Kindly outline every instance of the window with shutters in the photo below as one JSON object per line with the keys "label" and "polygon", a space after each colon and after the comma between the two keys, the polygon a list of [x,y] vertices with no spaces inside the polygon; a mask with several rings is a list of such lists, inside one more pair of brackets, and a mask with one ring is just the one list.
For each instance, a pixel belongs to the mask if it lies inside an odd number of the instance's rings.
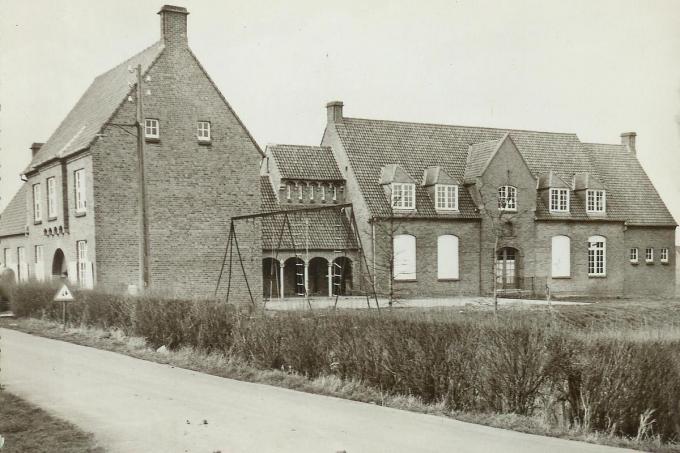
{"label": "window with shutters", "polygon": [[597,277],[600,276],[606,276],[606,239],[601,236],[591,236],[588,240],[588,275]]}
{"label": "window with shutters", "polygon": [[459,280],[459,240],[457,236],[453,235],[439,235],[437,243],[437,258],[438,280]]}
{"label": "window with shutters", "polygon": [[435,184],[435,206],[437,210],[452,211],[458,210],[458,185]]}
{"label": "window with shutters", "polygon": [[517,211],[517,189],[512,186],[502,186],[498,188],[498,209],[502,211]]}
{"label": "window with shutters", "polygon": [[631,263],[636,264],[639,262],[639,255],[638,248],[631,248],[630,250],[629,259]]}
{"label": "window with shutters", "polygon": [[404,234],[394,236],[393,241],[393,278],[396,280],[416,280],[416,240],[415,236]]}
{"label": "window with shutters", "polygon": [[570,239],[568,236],[560,235],[552,237],[552,245],[551,249],[552,261],[551,276],[554,278],[565,278],[570,277],[570,268],[571,264],[570,259]]}
{"label": "window with shutters", "polygon": [[392,199],[392,208],[397,209],[415,209],[415,184],[409,183],[392,183],[392,193],[391,191]]}
{"label": "window with shutters", "polygon": [[74,172],[75,190],[75,205],[77,213],[85,213],[87,208],[86,196],[86,192],[85,169],[79,169]]}
{"label": "window with shutters", "polygon": [[561,188],[550,188],[550,211],[555,212],[569,212],[569,190]]}
{"label": "window with shutters", "polygon": [[57,216],[56,181],[55,177],[51,177],[47,179],[47,196],[48,194],[47,203],[47,211],[48,219],[55,219]]}
{"label": "window with shutters", "polygon": [[669,262],[669,249],[667,248],[661,248],[660,251],[660,262],[665,264]]}

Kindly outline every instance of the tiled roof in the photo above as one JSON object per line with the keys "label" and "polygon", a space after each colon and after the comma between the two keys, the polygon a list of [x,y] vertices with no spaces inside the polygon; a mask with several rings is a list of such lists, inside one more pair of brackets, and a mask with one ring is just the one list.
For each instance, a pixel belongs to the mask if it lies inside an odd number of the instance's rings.
{"label": "tiled roof", "polygon": [[[282,249],[303,251],[307,246],[311,249],[340,250],[357,248],[356,241],[351,231],[347,217],[338,210],[330,210],[310,211],[302,213],[289,213],[289,219],[291,227],[290,233],[287,227],[283,229],[283,233],[281,237],[281,231],[283,223],[283,216],[269,217],[262,218],[262,243],[263,249],[272,249],[276,247]],[[269,212],[285,209],[299,209],[304,206],[297,204],[279,204],[268,176],[261,176],[262,211]],[[279,246],[279,236],[281,241]]]}
{"label": "tiled roof", "polygon": [[0,217],[0,236],[6,236],[20,234],[24,234],[27,220],[27,205],[26,196],[28,189],[28,185],[24,183],[5,208]]}
{"label": "tiled roof", "polygon": [[141,64],[143,73],[148,70],[165,47],[161,40],[116,67],[97,77],[48,140],[34,157],[25,174],[38,165],[56,157],[63,157],[88,147],[104,125],[118,108],[132,89],[127,83],[136,81],[134,73],[129,73],[128,68]]}
{"label": "tiled roof", "polygon": [[[403,122],[346,118],[335,125],[371,215],[390,216],[388,200],[379,184],[380,169],[389,164],[398,164],[412,177],[418,181],[426,167],[439,166],[458,181],[463,179],[470,150],[474,156],[471,168],[483,168],[498,142],[508,133],[535,176],[552,171],[565,181],[571,181],[575,173],[589,172],[593,177],[603,182],[607,189],[607,219],[636,222],[674,224],[673,220],[636,158],[619,145],[589,145],[581,143],[575,134]],[[416,217],[441,217],[445,214],[437,214],[425,188],[416,186]],[[458,218],[477,218],[479,215],[467,190],[461,187]],[[570,218],[589,218],[577,197],[572,196],[572,211]],[[538,218],[553,218],[544,205],[539,201],[536,214]]]}
{"label": "tiled roof", "polygon": [[423,177],[422,185],[427,187],[438,184],[454,185],[458,185],[459,183],[456,179],[452,177],[447,173],[439,166],[435,166],[433,167],[429,167],[425,169]]}
{"label": "tiled roof", "polygon": [[330,147],[307,146],[297,145],[268,145],[267,152],[273,156],[283,179],[311,180],[340,181],[344,179],[337,165]]}
{"label": "tiled roof", "polygon": [[603,183],[606,189],[606,196],[607,212],[612,209],[621,217],[633,224],[660,224],[675,225],[676,221],[672,216],[636,157],[623,145],[592,144],[588,143],[584,147],[589,151],[592,160],[600,172],[599,180]]}
{"label": "tiled roof", "polygon": [[502,140],[492,140],[470,145],[468,150],[467,161],[464,173],[464,180],[467,182],[472,182],[476,177],[480,176],[486,167],[494,153],[501,144]]}

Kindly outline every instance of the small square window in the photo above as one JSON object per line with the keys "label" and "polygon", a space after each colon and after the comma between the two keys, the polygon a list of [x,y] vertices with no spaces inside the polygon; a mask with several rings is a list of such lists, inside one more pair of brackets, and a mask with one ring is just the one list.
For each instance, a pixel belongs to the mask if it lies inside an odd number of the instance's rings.
{"label": "small square window", "polygon": [[203,142],[207,142],[211,141],[211,123],[208,121],[199,121],[198,123],[197,136],[199,141]]}
{"label": "small square window", "polygon": [[159,121],[156,119],[145,119],[145,126],[144,130],[146,138],[151,139],[157,139],[160,137],[159,130]]}
{"label": "small square window", "polygon": [[668,263],[669,261],[668,248],[661,248],[660,251],[660,262],[663,263]]}
{"label": "small square window", "polygon": [[631,248],[630,251],[630,262],[635,264],[638,263],[639,258],[638,255],[638,248]]}
{"label": "small square window", "polygon": [[654,259],[654,249],[652,248],[646,248],[645,253],[645,261],[648,263],[653,263]]}

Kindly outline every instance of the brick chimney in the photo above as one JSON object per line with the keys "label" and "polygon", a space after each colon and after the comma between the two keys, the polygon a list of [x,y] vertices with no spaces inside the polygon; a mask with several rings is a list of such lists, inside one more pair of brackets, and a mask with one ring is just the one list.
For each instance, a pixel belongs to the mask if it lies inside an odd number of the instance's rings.
{"label": "brick chimney", "polygon": [[627,147],[628,151],[633,154],[636,154],[636,132],[625,132],[621,134],[621,144]]}
{"label": "brick chimney", "polygon": [[32,152],[32,158],[36,156],[36,155],[44,144],[45,143],[34,142],[30,147],[30,148]]}
{"label": "brick chimney", "polygon": [[172,5],[164,5],[158,13],[161,18],[161,38],[168,47],[175,45],[180,46],[188,46],[187,33],[187,15],[189,14],[186,8]]}
{"label": "brick chimney", "polygon": [[342,122],[343,118],[343,101],[333,101],[328,103],[327,103],[326,107],[327,111],[327,119],[328,123],[338,123]]}

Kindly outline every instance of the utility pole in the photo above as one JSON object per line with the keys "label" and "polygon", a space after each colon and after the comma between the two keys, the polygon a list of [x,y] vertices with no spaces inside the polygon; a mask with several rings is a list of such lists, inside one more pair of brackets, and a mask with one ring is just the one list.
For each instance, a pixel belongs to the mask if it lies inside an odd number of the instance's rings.
{"label": "utility pole", "polygon": [[144,162],[145,126],[144,122],[143,101],[142,73],[141,64],[136,66],[137,86],[137,104],[136,115],[137,137],[137,155],[138,169],[137,167],[139,185],[138,194],[139,218],[139,233],[140,237],[139,246],[139,267],[140,271],[139,280],[139,292],[145,291],[149,284],[149,278],[148,227],[146,207],[145,169]]}

